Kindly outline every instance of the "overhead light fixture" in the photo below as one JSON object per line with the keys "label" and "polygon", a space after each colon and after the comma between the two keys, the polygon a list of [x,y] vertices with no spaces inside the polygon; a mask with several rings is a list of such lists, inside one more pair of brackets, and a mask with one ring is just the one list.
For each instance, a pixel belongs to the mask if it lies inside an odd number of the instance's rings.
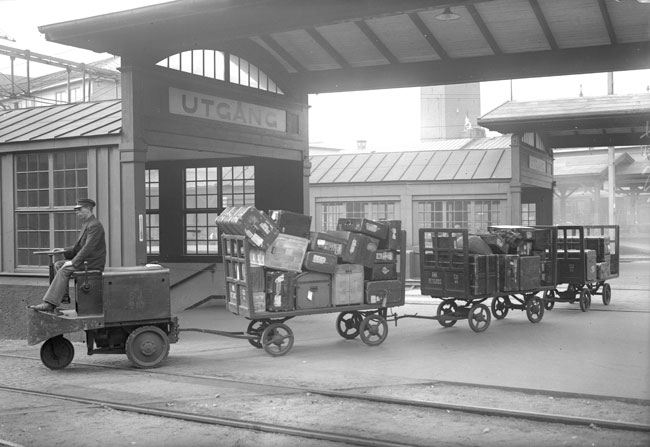
{"label": "overhead light fixture", "polygon": [[650,3],[650,0],[637,0],[638,3],[646,4]]}
{"label": "overhead light fixture", "polygon": [[460,18],[460,15],[452,12],[450,7],[449,6],[445,7],[445,8],[442,13],[434,17],[438,20],[443,21],[450,21],[455,20]]}

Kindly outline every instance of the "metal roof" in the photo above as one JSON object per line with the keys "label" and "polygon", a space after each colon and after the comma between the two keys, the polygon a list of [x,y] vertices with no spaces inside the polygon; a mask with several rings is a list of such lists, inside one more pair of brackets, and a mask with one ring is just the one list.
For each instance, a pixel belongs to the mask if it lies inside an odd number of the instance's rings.
{"label": "metal roof", "polygon": [[[336,184],[353,183],[429,181],[480,180],[506,179],[511,177],[511,157],[508,137],[508,145],[495,148],[473,148],[472,142],[462,149],[397,152],[351,153],[328,155],[316,155],[309,157],[312,164],[310,184]],[[485,146],[484,139],[479,139],[476,146]],[[501,142],[505,138],[499,138]]]}
{"label": "metal roof", "polygon": [[640,144],[642,135],[648,132],[650,117],[650,94],[635,94],[633,95],[611,95],[596,97],[584,97],[527,102],[511,101],[502,105],[478,119],[478,125],[503,133],[538,132],[543,138],[550,148],[582,147],[629,146]]}
{"label": "metal roof", "polygon": [[0,144],[20,142],[94,136],[115,135],[121,134],[122,121],[121,100],[102,101],[90,102],[0,111]]}
{"label": "metal roof", "polygon": [[[141,8],[39,27],[49,41],[121,56],[126,65],[151,65],[171,55],[193,49],[211,49],[229,52],[247,59],[271,76],[284,92],[312,93],[449,84],[493,80],[648,68],[650,49],[648,26],[650,5],[632,0],[332,0],[180,0]],[[449,6],[457,18],[448,22],[437,18]]]}

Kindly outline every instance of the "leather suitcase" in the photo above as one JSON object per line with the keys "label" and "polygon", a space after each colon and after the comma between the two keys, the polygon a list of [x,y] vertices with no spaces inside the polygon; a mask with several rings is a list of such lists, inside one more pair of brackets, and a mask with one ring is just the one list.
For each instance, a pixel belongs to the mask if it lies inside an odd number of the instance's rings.
{"label": "leather suitcase", "polygon": [[382,249],[399,250],[401,243],[401,220],[387,220],[379,222],[388,226],[387,233],[385,238],[379,240],[379,248]]}
{"label": "leather suitcase", "polygon": [[337,225],[337,231],[346,231],[364,234],[379,240],[387,239],[389,226],[383,222],[378,222],[362,218],[339,218]]}
{"label": "leather suitcase", "polygon": [[264,213],[251,206],[243,206],[230,218],[228,225],[231,229],[237,231],[237,234],[245,235],[252,245],[262,249],[268,249],[273,241],[277,238],[279,231],[275,223]]}
{"label": "leather suitcase", "polygon": [[376,264],[383,263],[397,263],[397,254],[395,251],[388,249],[380,249],[376,251],[375,262]]}
{"label": "leather suitcase", "polygon": [[340,257],[343,253],[346,244],[346,240],[329,233],[311,233],[310,249],[317,252],[332,253]]}
{"label": "leather suitcase", "polygon": [[310,240],[280,233],[267,250],[256,249],[252,248],[249,253],[251,264],[261,265],[270,269],[298,272],[302,271],[302,265]]}
{"label": "leather suitcase", "polygon": [[519,255],[498,255],[499,259],[499,286],[500,290],[506,292],[519,290],[519,275],[518,271],[519,263]]}
{"label": "leather suitcase", "polygon": [[370,268],[365,267],[365,279],[369,281],[376,281],[393,280],[397,279],[397,266],[394,262],[393,264],[375,264]]}
{"label": "leather suitcase", "polygon": [[272,210],[270,213],[270,217],[276,224],[280,232],[286,234],[308,239],[310,238],[310,230],[312,217],[307,215],[292,212],[284,210]]}
{"label": "leather suitcase", "polygon": [[267,311],[274,312],[295,310],[295,279],[297,274],[293,272],[275,271],[267,271],[266,282],[266,292],[267,298],[266,305]]}
{"label": "leather suitcase", "polygon": [[305,257],[305,260],[303,266],[305,270],[318,272],[332,274],[335,272],[336,266],[338,263],[338,257],[331,253],[325,253],[308,251]]}
{"label": "leather suitcase", "polygon": [[498,282],[497,255],[469,255],[470,294],[474,295],[482,295],[494,293],[498,291]]}
{"label": "leather suitcase", "polygon": [[361,264],[366,267],[370,268],[374,265],[378,246],[378,240],[364,234],[344,231],[334,231],[332,234],[346,241],[341,258],[342,262],[353,264]]}
{"label": "leather suitcase", "polygon": [[232,206],[224,209],[221,214],[219,214],[215,220],[216,225],[221,232],[225,234],[236,234],[233,229],[229,226],[229,221],[230,217],[236,213],[240,208],[239,206]]}
{"label": "leather suitcase", "polygon": [[366,304],[378,304],[384,307],[400,306],[405,304],[405,291],[402,282],[398,280],[387,280],[385,281],[370,281],[366,282]]}
{"label": "leather suitcase", "polygon": [[336,306],[339,305],[351,305],[362,304],[364,300],[364,266],[357,264],[338,264],[335,272],[332,276],[332,304]]}
{"label": "leather suitcase", "polygon": [[541,285],[541,261],[539,256],[521,256],[519,259],[519,286],[522,291],[538,289]]}
{"label": "leather suitcase", "polygon": [[297,275],[295,282],[296,307],[298,310],[303,309],[314,309],[331,307],[331,288],[332,284],[331,275],[323,273],[306,272]]}

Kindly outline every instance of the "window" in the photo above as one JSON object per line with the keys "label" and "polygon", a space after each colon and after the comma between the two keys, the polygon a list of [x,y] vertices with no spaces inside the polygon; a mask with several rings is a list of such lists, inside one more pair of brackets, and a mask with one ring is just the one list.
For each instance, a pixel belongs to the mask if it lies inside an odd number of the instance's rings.
{"label": "window", "polygon": [[215,220],[219,212],[228,206],[247,205],[253,205],[255,201],[255,175],[253,166],[232,166],[228,167],[194,167],[185,169],[185,219],[184,224],[186,237],[185,244],[185,255],[196,255],[217,254],[219,250],[219,236]]}
{"label": "window", "polygon": [[76,240],[78,228],[76,214],[72,209],[78,197],[88,197],[87,155],[85,151],[64,151],[66,152],[22,154],[15,156],[15,189],[16,267],[25,267],[44,266],[48,264],[47,256],[34,255],[33,252],[50,248],[72,246]]}
{"label": "window", "polygon": [[160,254],[160,217],[159,213],[160,193],[160,187],[159,170],[155,169],[145,170],[145,196],[147,216],[146,217],[146,244],[147,254]]}
{"label": "window", "polygon": [[319,219],[318,224],[319,231],[327,231],[336,230],[336,228],[339,218],[365,218],[376,221],[381,220],[392,220],[397,219],[396,208],[397,210],[397,203],[388,201],[384,202],[327,202],[319,203],[317,211]]}
{"label": "window", "polygon": [[536,225],[537,220],[536,219],[536,203],[522,203],[522,225],[527,226],[532,226]]}
{"label": "window", "polygon": [[55,103],[60,104],[66,103],[67,101],[67,92],[65,91],[59,91],[55,92]]}
{"label": "window", "polygon": [[416,231],[420,228],[460,228],[467,229],[471,232],[479,232],[486,231],[489,226],[501,224],[502,210],[504,205],[504,201],[494,200],[452,200],[448,201],[444,200],[424,201],[416,202]]}
{"label": "window", "polygon": [[245,59],[231,54],[226,54],[220,51],[200,49],[175,54],[157,63],[157,65],[167,68],[222,81],[228,80],[233,83],[278,94],[284,94],[270,78],[259,68]]}

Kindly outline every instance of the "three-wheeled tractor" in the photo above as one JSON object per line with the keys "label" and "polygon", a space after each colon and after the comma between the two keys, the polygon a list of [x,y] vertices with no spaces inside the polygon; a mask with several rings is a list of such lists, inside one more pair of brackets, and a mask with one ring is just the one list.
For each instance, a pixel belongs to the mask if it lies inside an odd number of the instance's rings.
{"label": "three-wheeled tractor", "polygon": [[147,368],[159,366],[167,357],[171,344],[178,340],[178,329],[177,318],[171,316],[169,269],[155,265],[114,268],[103,272],[98,270],[86,270],[73,273],[75,309],[65,310],[54,313],[48,313],[29,309],[28,314],[28,345],[35,345],[44,341],[39,354],[44,365],[51,369],[62,369],[70,364],[74,356],[74,346],[64,335],[80,331],[85,331],[88,354],[125,354],[136,367]]}

